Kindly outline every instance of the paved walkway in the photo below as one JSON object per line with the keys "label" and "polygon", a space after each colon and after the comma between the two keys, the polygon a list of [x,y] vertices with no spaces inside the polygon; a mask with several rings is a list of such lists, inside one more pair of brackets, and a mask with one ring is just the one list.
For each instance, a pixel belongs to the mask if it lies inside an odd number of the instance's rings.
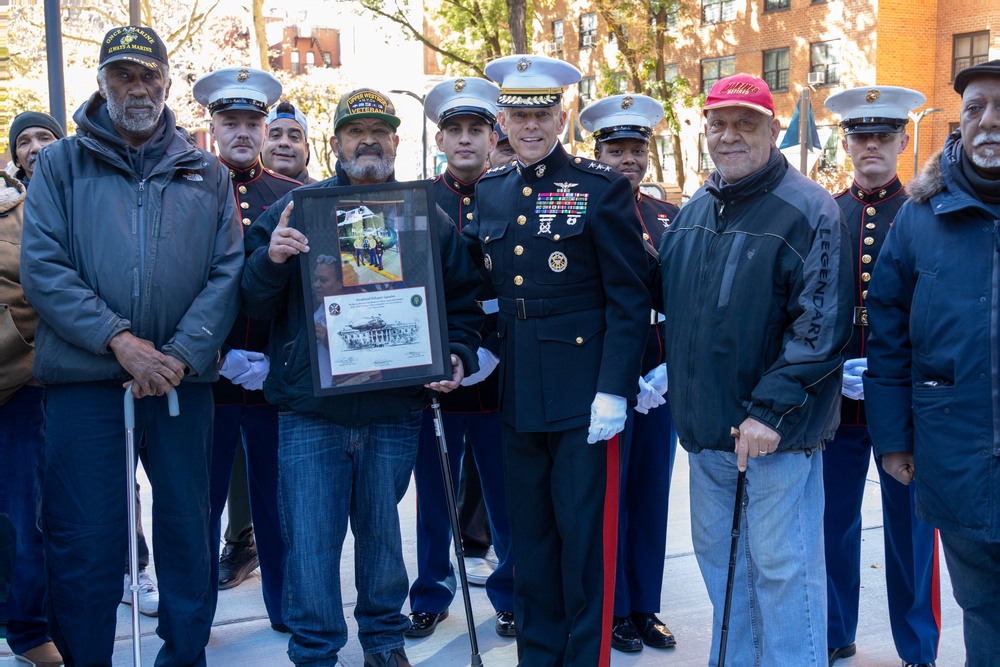
{"label": "paved walkway", "polygon": [[[702,666],[708,663],[711,628],[711,609],[692,550],[689,517],[687,456],[679,449],[671,498],[662,618],[677,636],[677,648],[666,650],[645,649],[637,654],[612,653],[612,667]],[[242,586],[220,593],[219,607],[207,653],[209,665],[216,667],[264,667],[290,665],[286,652],[287,636],[271,630],[263,609],[258,572],[253,574]],[[877,475],[872,467],[868,476],[863,521],[861,616],[858,632],[858,655],[837,663],[837,667],[896,667],[900,664],[891,640],[885,596],[880,501]],[[460,667],[471,663],[462,600],[460,594],[450,608],[451,614],[431,637],[407,641],[406,651],[412,663],[429,667]],[[485,667],[512,667],[517,663],[513,639],[500,639],[493,630],[493,613],[483,588],[472,587],[471,594],[480,652]],[[942,554],[942,636],[938,663],[939,667],[959,667],[965,663],[960,610],[954,601]],[[363,667],[363,657],[352,612],[357,598],[353,586],[353,546],[349,538],[341,565],[344,588],[344,604],[350,635],[339,662],[346,667]],[[415,571],[415,491],[412,483],[400,510],[406,565],[412,576]],[[124,667],[131,664],[130,609],[120,605],[114,665]],[[141,617],[143,664],[152,667],[160,642],[155,633],[156,619]],[[142,479],[144,522],[147,532],[151,532],[149,485]],[[5,645],[0,642],[0,667],[14,667],[15,663]]]}

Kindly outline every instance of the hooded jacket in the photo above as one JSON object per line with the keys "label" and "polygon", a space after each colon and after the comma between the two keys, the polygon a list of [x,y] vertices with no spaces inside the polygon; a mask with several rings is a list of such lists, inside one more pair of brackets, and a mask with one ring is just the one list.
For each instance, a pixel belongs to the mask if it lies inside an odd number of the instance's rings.
{"label": "hooded jacket", "polygon": [[32,371],[34,333],[38,322],[38,315],[27,303],[20,282],[20,252],[22,229],[22,211],[25,194],[25,186],[9,175],[3,174],[3,183],[0,187],[0,404],[5,403],[17,390],[31,379]]}
{"label": "hooded jacket", "polygon": [[842,353],[851,333],[852,282],[848,232],[837,204],[824,189],[795,171],[775,149],[767,166],[738,182],[726,185],[715,171],[664,232],[660,252],[664,313],[666,317],[665,356],[670,380],[670,400],[680,444],[692,454],[704,449],[733,451],[731,430],[750,416],[780,433],[779,451],[816,449],[833,436],[839,424]]}
{"label": "hooded jacket", "polygon": [[[271,364],[263,389],[269,402],[297,412],[317,414],[341,425],[359,426],[420,411],[429,405],[430,392],[420,385],[319,397],[314,394],[311,359],[316,340],[312,311],[312,295],[304,292],[301,277],[302,255],[291,256],[284,264],[274,264],[267,255],[271,234],[292,197],[291,192],[275,202],[250,228],[245,237],[247,263],[242,282],[243,309],[252,318],[272,320],[267,351]],[[439,239],[448,331],[441,332],[449,342],[450,352],[461,358],[467,376],[478,370],[477,350],[480,342],[479,332],[484,312],[475,300],[481,286],[481,280],[453,222],[440,207],[436,207],[437,216],[430,215]],[[301,192],[349,185],[348,177],[338,161],[334,177],[295,190]],[[311,252],[320,252],[314,243]]]}
{"label": "hooded jacket", "polygon": [[868,297],[870,332],[868,342],[868,370],[864,380],[869,428],[877,454],[913,452],[916,515],[930,524],[980,542],[1000,542],[1000,294],[1000,241],[997,203],[992,210],[971,188],[961,169],[962,144],[959,132],[949,135],[942,153],[927,163],[925,171],[907,186],[911,198],[897,214],[874,271]]}
{"label": "hooded jacket", "polygon": [[97,93],[74,114],[79,134],[52,144],[40,152],[25,205],[22,253],[22,280],[26,297],[42,318],[35,337],[35,377],[45,385],[129,378],[108,345],[113,336],[127,330],[187,364],[187,381],[213,382],[217,377],[218,351],[237,314],[243,255],[242,240],[229,175],[214,156],[192,147],[175,128],[174,114],[166,106],[156,132],[139,150],[130,146],[115,132],[104,99]]}

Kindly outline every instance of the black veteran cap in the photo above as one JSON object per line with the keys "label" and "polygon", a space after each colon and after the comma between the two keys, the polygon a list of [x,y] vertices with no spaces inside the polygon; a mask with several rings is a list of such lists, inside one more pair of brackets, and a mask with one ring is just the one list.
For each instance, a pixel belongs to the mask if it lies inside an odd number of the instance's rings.
{"label": "black veteran cap", "polygon": [[580,122],[585,130],[592,132],[598,142],[628,138],[648,140],[654,127],[664,118],[664,110],[662,104],[649,96],[624,94],[611,96],[597,101],[587,106],[580,114]]}
{"label": "black veteran cap", "polygon": [[447,80],[438,84],[427,93],[424,104],[425,116],[440,127],[448,118],[464,115],[476,115],[490,125],[495,124],[497,117],[497,107],[496,102],[500,93],[499,87],[494,83],[480,78],[468,77]]}
{"label": "black veteran cap", "polygon": [[140,26],[115,27],[107,33],[102,43],[99,60],[99,67],[103,67],[109,63],[122,60],[137,63],[151,70],[166,69],[168,65],[168,57],[166,48],[159,36],[151,28]]}
{"label": "black veteran cap", "polygon": [[574,65],[546,56],[516,54],[495,59],[486,65],[485,74],[500,85],[500,95],[497,101],[497,107],[547,107],[560,103],[564,87],[581,81],[581,73]]}
{"label": "black veteran cap", "polygon": [[908,121],[908,113],[924,104],[926,98],[922,93],[908,88],[889,86],[875,86],[848,89],[831,95],[825,102],[826,108],[842,117],[840,124],[846,134],[902,133]]}
{"label": "black veteran cap", "polygon": [[370,88],[361,88],[353,91],[342,96],[337,106],[335,117],[335,130],[339,129],[345,123],[355,119],[370,118],[384,121],[394,128],[398,128],[400,120],[390,99],[382,93]]}
{"label": "black veteran cap", "polygon": [[208,109],[210,115],[220,111],[241,110],[256,111],[263,115],[268,114],[268,108],[278,100],[282,93],[282,84],[274,76],[262,70],[242,67],[231,67],[217,70],[201,77],[194,84],[192,92],[196,100]]}
{"label": "black veteran cap", "polygon": [[954,83],[954,88],[957,93],[962,95],[969,82],[974,78],[978,76],[989,76],[1000,77],[1000,59],[996,59],[991,61],[985,62],[963,69],[955,76]]}

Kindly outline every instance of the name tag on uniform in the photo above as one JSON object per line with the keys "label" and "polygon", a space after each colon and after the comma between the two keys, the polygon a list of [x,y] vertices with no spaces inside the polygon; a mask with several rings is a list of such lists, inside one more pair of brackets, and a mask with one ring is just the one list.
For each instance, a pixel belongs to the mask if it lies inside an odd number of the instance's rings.
{"label": "name tag on uniform", "polygon": [[854,322],[853,322],[855,326],[869,326],[867,308],[862,306],[863,307],[855,307],[854,310]]}

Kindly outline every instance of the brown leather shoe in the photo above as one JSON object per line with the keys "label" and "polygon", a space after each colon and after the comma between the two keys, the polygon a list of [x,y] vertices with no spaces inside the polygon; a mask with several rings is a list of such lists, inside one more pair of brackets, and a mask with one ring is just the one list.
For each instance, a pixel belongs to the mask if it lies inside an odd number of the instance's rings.
{"label": "brown leather shoe", "polygon": [[15,660],[39,667],[60,667],[64,663],[61,655],[53,642],[50,641],[32,648],[22,654],[15,655]]}

